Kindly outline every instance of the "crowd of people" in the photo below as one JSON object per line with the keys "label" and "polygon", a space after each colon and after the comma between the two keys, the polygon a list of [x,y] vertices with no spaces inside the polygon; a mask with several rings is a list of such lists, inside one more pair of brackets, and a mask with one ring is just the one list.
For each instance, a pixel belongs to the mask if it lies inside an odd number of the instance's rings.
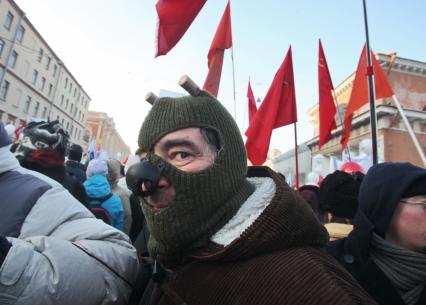
{"label": "crowd of people", "polygon": [[2,197],[0,219],[0,304],[32,305],[43,304],[129,304],[133,305],[202,304],[396,304],[419,305],[426,303],[426,170],[408,163],[380,163],[367,171],[342,168],[321,180],[313,174],[299,190],[292,189],[279,174],[267,167],[249,167],[242,137],[234,119],[216,98],[201,89],[186,96],[156,98],[140,129],[137,155],[126,165],[115,159],[96,158],[82,164],[83,148],[69,142],[69,136],[58,121],[29,123],[20,139],[13,144],[4,126],[0,122],[0,193]]}

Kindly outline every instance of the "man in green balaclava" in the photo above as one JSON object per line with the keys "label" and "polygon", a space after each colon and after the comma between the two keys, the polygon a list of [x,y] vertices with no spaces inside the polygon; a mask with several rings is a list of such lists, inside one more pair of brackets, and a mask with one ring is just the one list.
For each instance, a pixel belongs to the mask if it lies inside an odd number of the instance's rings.
{"label": "man in green balaclava", "polygon": [[139,148],[145,152],[140,163],[140,177],[135,179],[136,191],[142,198],[142,207],[151,233],[148,246],[151,255],[162,268],[156,271],[153,281],[158,284],[149,297],[145,292],[144,300],[151,299],[150,304],[332,304],[374,304],[367,295],[346,272],[333,261],[323,249],[329,239],[326,230],[316,219],[310,208],[297,193],[290,188],[281,177],[266,167],[247,168],[247,159],[243,141],[235,121],[218,100],[205,91],[201,91],[195,96],[186,96],[178,98],[157,98],[143,124],[139,136]]}

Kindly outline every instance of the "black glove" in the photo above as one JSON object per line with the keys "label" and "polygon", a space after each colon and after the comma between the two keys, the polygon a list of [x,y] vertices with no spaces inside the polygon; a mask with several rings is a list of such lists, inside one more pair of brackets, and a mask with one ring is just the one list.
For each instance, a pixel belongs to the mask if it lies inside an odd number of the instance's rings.
{"label": "black glove", "polygon": [[12,245],[4,236],[0,236],[0,266],[1,266],[9,251]]}

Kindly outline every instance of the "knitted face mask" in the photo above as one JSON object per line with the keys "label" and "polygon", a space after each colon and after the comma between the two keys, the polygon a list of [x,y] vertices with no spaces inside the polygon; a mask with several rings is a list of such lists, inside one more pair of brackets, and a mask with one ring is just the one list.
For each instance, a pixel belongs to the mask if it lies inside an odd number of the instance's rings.
{"label": "knitted face mask", "polygon": [[172,203],[166,208],[156,212],[144,202],[143,209],[151,234],[149,245],[149,249],[153,257],[162,260],[175,259],[182,256],[186,252],[204,243],[230,219],[252,192],[253,188],[246,180],[247,163],[244,145],[238,129],[233,119],[222,105],[214,98],[203,91],[200,97],[165,98],[157,99],[142,126],[139,137],[139,146],[145,151],[152,152],[155,144],[162,136],[176,130],[189,127],[208,127],[218,131],[221,149],[213,165],[204,170],[195,173],[181,171],[152,153],[147,154],[148,161],[157,166],[164,167],[162,174],[176,190],[176,195]]}

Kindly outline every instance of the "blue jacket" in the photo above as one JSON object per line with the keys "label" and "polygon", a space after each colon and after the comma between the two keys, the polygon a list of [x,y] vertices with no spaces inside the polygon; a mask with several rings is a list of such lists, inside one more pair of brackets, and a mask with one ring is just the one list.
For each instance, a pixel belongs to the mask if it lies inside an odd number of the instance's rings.
{"label": "blue jacket", "polygon": [[[99,198],[103,198],[111,193],[111,189],[106,177],[101,175],[94,175],[89,178],[84,182],[84,186],[87,194],[89,198],[91,206],[97,203],[99,203]],[[116,195],[114,195],[102,203],[102,207],[107,210],[111,218],[112,226],[124,232],[124,212],[120,197]]]}

